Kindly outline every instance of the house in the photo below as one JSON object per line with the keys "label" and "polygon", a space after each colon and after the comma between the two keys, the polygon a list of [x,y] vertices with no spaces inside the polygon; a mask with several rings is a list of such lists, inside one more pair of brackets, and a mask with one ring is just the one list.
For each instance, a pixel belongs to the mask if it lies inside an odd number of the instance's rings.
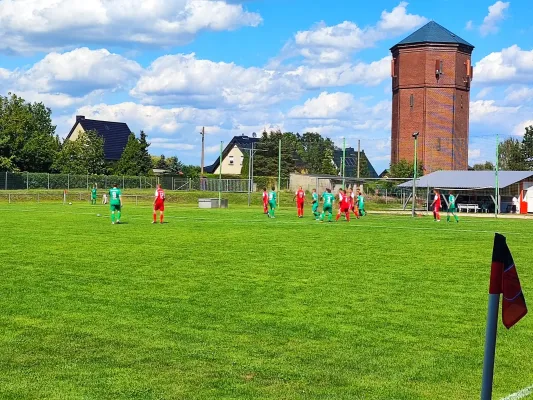
{"label": "house", "polygon": [[[245,154],[261,139],[246,136],[246,135],[232,137],[232,139],[225,148],[222,153],[222,173],[225,175],[240,175],[242,170]],[[219,174],[220,157],[217,157],[214,163],[204,168],[205,173]]]}
{"label": "house", "polygon": [[[358,154],[356,150],[350,146],[345,149],[345,177],[357,177],[357,166]],[[378,178],[377,173],[363,150],[361,150],[360,177],[373,178]],[[343,149],[336,148],[334,151],[333,160],[336,167],[338,171],[341,171],[343,153]],[[369,173],[364,172],[365,167],[365,163]]]}
{"label": "house", "polygon": [[104,139],[104,157],[106,161],[119,161],[128,141],[131,131],[126,123],[119,122],[103,121],[90,119],[86,119],[85,116],[77,115],[75,123],[67,136],[65,140],[76,140],[80,133],[92,130],[96,131],[98,135]]}

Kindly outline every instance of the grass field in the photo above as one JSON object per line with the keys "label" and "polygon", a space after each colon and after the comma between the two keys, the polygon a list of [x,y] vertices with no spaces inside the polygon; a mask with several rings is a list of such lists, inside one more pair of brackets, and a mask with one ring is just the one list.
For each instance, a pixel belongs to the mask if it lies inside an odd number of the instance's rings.
{"label": "grass field", "polygon": [[[0,399],[479,399],[489,274],[493,235],[496,231],[506,235],[518,268],[527,301],[533,302],[532,220],[461,219],[460,224],[434,223],[430,217],[416,218],[372,214],[360,221],[318,224],[309,217],[297,220],[294,209],[282,209],[275,220],[269,220],[257,209],[205,210],[169,205],[165,225],[151,225],[151,206],[125,206],[121,225],[111,225],[105,205],[0,204],[1,259],[0,302]],[[494,382],[495,400],[533,384],[533,316],[528,316],[508,332],[500,322]]]}

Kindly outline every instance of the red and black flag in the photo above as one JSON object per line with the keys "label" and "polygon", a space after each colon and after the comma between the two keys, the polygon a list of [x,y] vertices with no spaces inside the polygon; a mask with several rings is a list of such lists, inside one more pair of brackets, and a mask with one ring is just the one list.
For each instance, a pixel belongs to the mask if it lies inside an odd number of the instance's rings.
{"label": "red and black flag", "polygon": [[507,245],[505,237],[497,233],[495,236],[492,258],[491,273],[489,294],[503,294],[502,309],[502,319],[504,326],[508,329],[514,325],[527,314],[527,309],[524,296],[521,287],[514,262],[510,251]]}

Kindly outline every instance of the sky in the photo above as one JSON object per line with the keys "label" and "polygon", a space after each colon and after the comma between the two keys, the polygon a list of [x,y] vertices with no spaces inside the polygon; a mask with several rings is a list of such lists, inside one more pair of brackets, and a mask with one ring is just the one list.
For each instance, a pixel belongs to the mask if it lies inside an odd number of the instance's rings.
{"label": "sky", "polygon": [[391,113],[390,47],[429,21],[434,20],[475,46],[473,54],[474,77],[471,88],[469,164],[494,160],[496,140],[522,136],[526,125],[533,124],[533,28],[530,23],[530,0],[494,1],[475,0],[405,1],[379,0],[369,1],[351,0],[0,0],[0,94],[16,93],[28,101],[40,101],[51,108],[57,134],[64,139],[74,123],[76,114],[96,119],[126,122],[133,132],[146,131],[154,154],[175,155],[185,163],[200,165],[201,127],[206,131],[206,164],[214,162],[222,140],[227,143],[233,136],[271,129],[294,132],[314,131],[331,138],[339,146],[344,136],[348,146],[356,147],[358,139],[378,173],[389,166]]}

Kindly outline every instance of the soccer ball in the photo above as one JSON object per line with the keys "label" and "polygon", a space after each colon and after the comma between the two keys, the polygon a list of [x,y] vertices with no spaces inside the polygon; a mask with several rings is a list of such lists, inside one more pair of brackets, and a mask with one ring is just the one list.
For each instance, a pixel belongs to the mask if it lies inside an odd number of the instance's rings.
{"label": "soccer ball", "polygon": [[97,217],[101,217],[101,214],[97,214]]}
{"label": "soccer ball", "polygon": [[69,202],[69,205],[72,205],[72,202]]}

